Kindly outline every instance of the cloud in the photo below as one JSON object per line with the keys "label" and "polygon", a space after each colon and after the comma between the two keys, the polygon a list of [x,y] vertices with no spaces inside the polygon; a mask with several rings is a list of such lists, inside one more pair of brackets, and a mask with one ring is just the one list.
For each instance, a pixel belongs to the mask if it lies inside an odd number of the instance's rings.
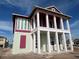
{"label": "cloud", "polygon": [[72,36],[74,38],[79,38],[79,35],[78,37],[79,33],[79,27],[78,23],[79,25],[79,20],[76,20],[76,21],[71,24],[70,24]]}
{"label": "cloud", "polygon": [[74,22],[69,26],[72,28],[77,27],[79,23],[79,20],[78,20]]}
{"label": "cloud", "polygon": [[5,32],[1,31],[0,30],[0,34],[5,34]]}
{"label": "cloud", "polygon": [[58,4],[57,6],[61,9],[61,11],[65,12],[64,13],[68,12],[68,10],[73,8],[77,5],[79,4],[79,0],[71,0],[73,1],[69,0],[62,0],[64,1],[61,0]]}
{"label": "cloud", "polygon": [[8,21],[0,21],[0,30],[11,31],[12,31],[12,23]]}

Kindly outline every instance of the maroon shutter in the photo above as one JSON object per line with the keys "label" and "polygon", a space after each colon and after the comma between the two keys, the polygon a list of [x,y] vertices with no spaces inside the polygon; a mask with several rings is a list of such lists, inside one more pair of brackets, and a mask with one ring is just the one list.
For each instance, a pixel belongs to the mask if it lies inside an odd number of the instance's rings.
{"label": "maroon shutter", "polygon": [[21,35],[20,40],[20,48],[25,48],[26,46],[26,36],[25,35]]}

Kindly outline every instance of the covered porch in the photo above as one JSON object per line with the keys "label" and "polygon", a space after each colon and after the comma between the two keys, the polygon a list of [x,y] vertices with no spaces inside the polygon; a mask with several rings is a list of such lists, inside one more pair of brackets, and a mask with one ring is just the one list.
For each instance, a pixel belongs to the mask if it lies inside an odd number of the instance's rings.
{"label": "covered porch", "polygon": [[56,53],[63,52],[71,51],[72,45],[71,47],[71,42],[69,33],[58,32],[44,31],[36,31],[36,32],[32,34],[33,42],[33,51],[36,53],[51,53],[58,52]]}

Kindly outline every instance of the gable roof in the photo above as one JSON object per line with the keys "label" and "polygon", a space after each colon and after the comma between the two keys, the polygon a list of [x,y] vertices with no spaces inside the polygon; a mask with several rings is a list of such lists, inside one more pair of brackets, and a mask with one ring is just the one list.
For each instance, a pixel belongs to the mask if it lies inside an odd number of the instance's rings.
{"label": "gable roof", "polygon": [[[54,12],[61,13],[62,13],[57,7],[53,5],[54,6],[49,6],[45,8]],[[56,10],[54,11],[50,9],[52,9]]]}
{"label": "gable roof", "polygon": [[56,8],[54,9],[58,11],[59,12],[54,12],[46,8],[41,7],[39,6],[35,6],[32,11],[29,17],[30,18],[31,18],[33,14],[34,14],[36,10],[41,10],[51,13],[55,14],[60,15],[69,19],[72,18],[68,15],[66,15],[64,14],[55,7],[52,8]]}

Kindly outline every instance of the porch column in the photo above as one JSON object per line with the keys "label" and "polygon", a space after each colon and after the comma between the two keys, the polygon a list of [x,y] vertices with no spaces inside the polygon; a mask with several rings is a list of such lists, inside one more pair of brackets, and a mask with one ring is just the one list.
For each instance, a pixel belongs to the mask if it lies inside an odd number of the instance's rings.
{"label": "porch column", "polygon": [[[62,37],[64,42],[63,41],[65,50],[66,52],[67,50],[66,40],[65,35],[64,32]],[[60,19],[61,23],[62,30],[64,30],[64,25],[63,27],[64,23],[63,25],[63,19],[62,18]]]}
{"label": "porch column", "polygon": [[67,18],[67,27],[69,31],[69,35],[70,39],[69,38],[71,49],[72,52],[73,50],[73,43],[70,31],[69,20]]}
{"label": "porch column", "polygon": [[60,23],[61,21],[61,27],[63,31],[64,29],[64,25],[63,27],[64,23],[63,25],[63,20],[61,16]]}
{"label": "porch column", "polygon": [[50,43],[50,33],[51,32],[47,31],[47,35],[48,47],[48,52],[50,53],[51,52]]}
{"label": "porch column", "polygon": [[63,40],[64,42],[63,41],[65,50],[67,53],[67,48],[66,39],[65,34],[64,32],[62,38],[63,36]]}
{"label": "porch column", "polygon": [[37,36],[38,48],[38,53],[40,53],[40,30],[37,31]]}
{"label": "porch column", "polygon": [[37,29],[40,25],[39,14],[39,12],[37,12]]}
{"label": "porch column", "polygon": [[70,32],[69,20],[68,19],[66,20],[67,24],[67,28]]}
{"label": "porch column", "polygon": [[[58,35],[57,31],[55,34],[56,42],[57,52],[59,53],[60,52],[59,45]],[[56,16],[54,16],[54,25],[56,31],[57,29],[56,18]]]}
{"label": "porch column", "polygon": [[73,51],[73,42],[71,37],[71,33],[69,33],[70,40],[69,38],[70,43],[71,51]]}
{"label": "porch column", "polygon": [[46,14],[46,25],[48,29],[49,27],[49,21],[48,14]]}
{"label": "porch column", "polygon": [[55,29],[57,29],[56,18],[56,16],[54,16],[54,25]]}
{"label": "porch column", "polygon": [[59,43],[58,37],[58,33],[56,32],[55,36],[56,38],[56,42],[57,52],[59,53],[60,52]]}
{"label": "porch column", "polygon": [[36,51],[36,36],[34,32],[33,34],[33,46],[34,44],[33,48],[35,48],[33,50],[35,54]]}
{"label": "porch column", "polygon": [[33,26],[35,30],[35,15],[33,18]]}

